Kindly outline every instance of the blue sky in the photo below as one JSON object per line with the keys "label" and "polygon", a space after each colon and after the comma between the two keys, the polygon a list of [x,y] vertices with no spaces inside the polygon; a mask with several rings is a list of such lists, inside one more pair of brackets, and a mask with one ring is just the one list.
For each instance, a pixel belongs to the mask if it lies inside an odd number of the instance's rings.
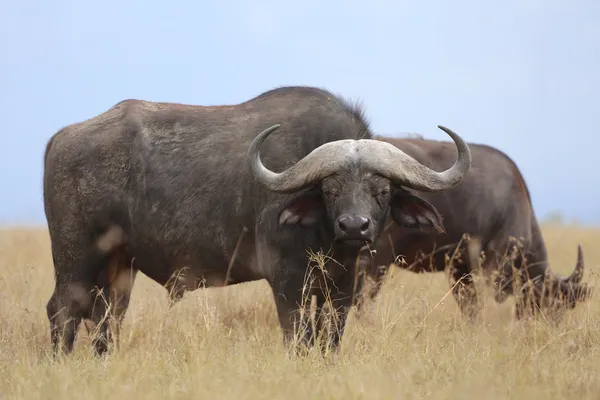
{"label": "blue sky", "polygon": [[363,99],[375,132],[392,136],[414,131],[435,139],[447,138],[435,125],[448,125],[469,141],[489,144],[506,152],[520,166],[532,193],[535,210],[540,218],[554,210],[585,222],[600,223],[600,181],[597,170],[600,148],[597,116],[600,112],[600,2],[591,0],[508,0],[503,2],[370,0],[280,2],[267,0],[241,1],[97,1],[1,1],[0,6],[0,138],[0,222],[45,223],[42,199],[42,156],[46,140],[61,127],[94,116],[126,98],[211,105],[241,102],[279,85],[312,85],[325,87],[350,97]]}

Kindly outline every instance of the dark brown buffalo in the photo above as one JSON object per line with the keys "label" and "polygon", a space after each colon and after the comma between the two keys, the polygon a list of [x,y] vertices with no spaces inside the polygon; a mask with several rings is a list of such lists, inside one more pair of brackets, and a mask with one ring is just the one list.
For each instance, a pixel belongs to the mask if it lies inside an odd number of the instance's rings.
{"label": "dark brown buffalo", "polygon": [[[581,282],[584,270],[583,254],[580,246],[575,269],[570,276],[560,277],[549,269],[545,244],[533,209],[528,188],[516,164],[501,151],[487,145],[469,144],[472,155],[472,165],[461,184],[445,192],[424,194],[422,198],[429,203],[429,208],[437,210],[442,215],[431,219],[442,220],[444,229],[439,230],[406,228],[397,224],[388,224],[378,244],[374,261],[367,274],[374,282],[366,297],[372,299],[378,294],[390,264],[397,260],[397,266],[416,272],[442,271],[449,266],[454,298],[465,315],[474,316],[477,312],[473,275],[481,266],[489,282],[492,275],[497,275],[492,281],[497,302],[503,302],[510,294],[517,294],[516,318],[522,318],[524,312],[545,309],[560,318],[561,310],[572,308],[589,297],[591,289]],[[452,143],[416,138],[393,138],[380,136],[376,139],[392,144],[433,170],[442,170],[451,165],[456,156]],[[419,219],[412,219],[409,224],[420,225]],[[483,263],[479,262],[480,249],[485,257]],[[365,299],[357,299],[359,311]]]}
{"label": "dark brown buffalo", "polygon": [[[91,294],[98,287],[111,303],[109,311],[119,324],[128,306],[132,286],[138,270],[170,290],[172,301],[201,286],[216,286],[266,279],[272,288],[281,325],[287,344],[300,326],[307,328],[299,338],[311,347],[314,334],[298,309],[310,260],[306,251],[322,251],[337,261],[326,263],[329,293],[312,288],[319,310],[327,294],[340,311],[340,329],[332,333],[333,347],[337,349],[354,291],[354,263],[365,243],[376,243],[388,215],[408,227],[414,219],[436,226],[441,224],[434,210],[402,187],[425,191],[447,190],[460,182],[470,165],[469,148],[456,133],[442,127],[456,143],[459,159],[442,174],[426,168],[390,144],[374,140],[360,109],[324,90],[306,87],[284,87],[267,92],[242,104],[210,107],[128,100],[91,119],[65,127],[50,139],[45,153],[44,200],[51,241],[56,280],[55,289],[47,305],[54,355],[59,348],[70,353],[82,318],[100,325],[95,347],[98,353],[104,353],[109,345],[105,305]],[[230,269],[228,265],[234,253],[238,254]]]}

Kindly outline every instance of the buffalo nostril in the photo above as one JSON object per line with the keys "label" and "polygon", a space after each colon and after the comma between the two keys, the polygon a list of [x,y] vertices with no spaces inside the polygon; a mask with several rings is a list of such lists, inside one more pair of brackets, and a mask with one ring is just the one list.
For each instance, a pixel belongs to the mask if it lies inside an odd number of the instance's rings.
{"label": "buffalo nostril", "polygon": [[338,220],[338,225],[340,229],[342,232],[346,232],[348,228],[347,221],[348,223],[348,218],[344,217],[340,217]]}
{"label": "buffalo nostril", "polygon": [[370,223],[369,219],[365,218],[363,218],[363,222],[360,227],[361,232],[368,230]]}

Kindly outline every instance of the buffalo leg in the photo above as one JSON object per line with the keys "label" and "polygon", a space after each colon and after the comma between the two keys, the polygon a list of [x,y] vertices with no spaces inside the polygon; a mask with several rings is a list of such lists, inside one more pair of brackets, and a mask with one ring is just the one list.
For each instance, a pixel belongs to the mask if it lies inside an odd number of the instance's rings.
{"label": "buffalo leg", "polygon": [[[319,341],[321,353],[325,353],[328,346],[337,352],[345,328],[347,317],[353,302],[352,291],[352,280],[349,276],[344,282],[338,282],[328,287],[333,287],[330,293],[322,293],[322,289],[313,289],[305,290],[301,287],[296,287],[295,283],[304,281],[304,275],[298,272],[297,277],[293,274],[286,276],[286,280],[278,286],[279,290],[274,292],[277,311],[286,346],[295,345],[297,354],[304,354]],[[316,312],[313,317],[310,310],[311,300],[313,295],[316,299]],[[329,306],[330,315],[325,314],[325,306]]]}
{"label": "buffalo leg", "polygon": [[95,277],[106,263],[106,258],[94,252],[85,253],[72,247],[70,251],[59,252],[53,257],[55,265],[56,275],[55,289],[47,304],[47,314],[49,321],[54,357],[58,352],[71,353],[78,328],[83,318],[88,318],[92,304],[92,290],[94,286]]}
{"label": "buffalo leg", "polygon": [[[309,261],[304,251],[296,250],[316,247],[311,236],[298,237],[288,230],[282,230],[278,236],[270,236],[259,222],[255,228],[255,240],[257,265],[265,271],[267,280],[273,293],[277,313],[283,337],[283,345],[289,349],[293,348],[298,355],[303,355],[314,343],[313,329],[310,323],[310,304],[314,290],[308,287],[306,274]],[[274,208],[267,213],[278,213],[278,209]],[[294,243],[293,248],[288,248],[287,243]],[[270,218],[264,217],[267,221]]]}
{"label": "buffalo leg", "polygon": [[[109,281],[101,290],[102,297],[97,296],[91,315],[92,321],[97,328],[96,334],[92,340],[95,350],[98,355],[104,354],[108,351],[108,347],[111,342],[117,345],[119,344],[120,330],[126,312],[129,305],[131,294],[137,273],[137,269],[132,267],[127,253],[123,251],[119,251],[113,255],[107,269],[109,277]],[[115,333],[110,329],[113,322]]]}
{"label": "buffalo leg", "polygon": [[467,264],[462,262],[455,262],[450,274],[453,295],[462,313],[469,317],[474,317],[478,314],[477,295],[473,277]]}
{"label": "buffalo leg", "polygon": [[[356,307],[357,316],[361,316],[366,300],[372,303],[381,290],[390,267],[389,265],[384,265],[376,266],[374,265],[369,267],[368,273],[363,273],[360,279],[360,283],[355,298],[354,304]],[[365,287],[364,283],[368,277],[372,280],[372,282],[365,294]]]}
{"label": "buffalo leg", "polygon": [[96,352],[96,354],[101,355],[108,351],[109,339],[109,335],[108,328],[110,320],[110,304],[108,287],[98,288],[97,295],[95,296],[90,318],[93,324],[90,334],[92,338],[92,344]]}
{"label": "buffalo leg", "polygon": [[47,304],[47,314],[50,324],[50,328],[51,340],[53,348],[53,355],[57,356],[59,352],[68,354],[72,352],[73,347],[77,331],[82,320],[87,314],[89,306],[91,302],[91,292],[92,285],[87,282],[76,281],[64,282],[62,276],[58,276],[54,292]]}
{"label": "buffalo leg", "polygon": [[330,310],[330,315],[324,315],[324,302],[319,306],[318,325],[319,331],[328,334],[320,340],[321,350],[324,354],[328,348],[337,353],[339,350],[341,340],[345,330],[347,318],[353,302],[356,296],[353,296],[353,274],[347,274],[333,285],[328,286],[332,288],[331,293],[329,293],[330,301],[328,305]]}
{"label": "buffalo leg", "polygon": [[277,312],[284,339],[284,345],[288,347],[296,344],[297,354],[303,353],[314,344],[314,333],[310,323],[309,309],[312,291],[303,291],[304,271],[287,271],[283,279],[276,280],[271,286],[273,290]]}
{"label": "buffalo leg", "polygon": [[[532,300],[529,296],[524,296],[522,285],[526,285],[531,278],[531,275],[526,267],[525,253],[520,242],[513,239],[506,239],[503,237],[492,242],[486,256],[489,259],[485,268],[496,273],[492,283],[495,295],[495,300],[499,303],[503,303],[511,294],[516,296],[515,318],[518,320],[524,317],[526,313],[531,311],[535,312],[539,304],[535,303],[535,296]],[[534,277],[540,273],[535,273],[535,262],[534,265]],[[525,291],[532,289],[529,286]]]}

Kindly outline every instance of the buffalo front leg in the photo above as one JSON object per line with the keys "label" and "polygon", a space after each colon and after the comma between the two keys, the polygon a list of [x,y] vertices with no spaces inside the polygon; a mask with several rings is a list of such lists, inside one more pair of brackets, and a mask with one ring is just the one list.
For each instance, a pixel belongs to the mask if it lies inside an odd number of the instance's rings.
{"label": "buffalo front leg", "polygon": [[319,301],[319,306],[317,312],[318,323],[317,327],[322,353],[326,354],[332,351],[335,353],[339,352],[340,344],[344,333],[349,312],[355,298],[354,287],[353,274],[347,274],[330,286],[330,290],[326,297],[319,296],[323,301]]}
{"label": "buffalo front leg", "polygon": [[353,300],[352,292],[353,288],[353,283],[349,277],[347,282],[337,282],[328,289],[310,287],[310,283],[303,286],[293,284],[304,278],[302,273],[291,274],[278,286],[271,286],[280,289],[274,292],[276,306],[285,346],[294,348],[296,355],[305,355],[315,344],[319,343],[322,354],[326,354],[331,350],[337,353],[345,328],[347,319]]}
{"label": "buffalo front leg", "polygon": [[[387,274],[390,268],[390,265],[384,265],[376,266],[375,264],[369,267],[368,272],[362,273],[359,279],[359,283],[355,297],[354,305],[356,306],[357,317],[361,318],[363,314],[363,310],[366,302],[372,303],[378,295],[382,288]],[[370,285],[364,285],[368,277],[372,281]]]}
{"label": "buffalo front leg", "polygon": [[304,276],[304,271],[288,271],[283,278],[277,280],[271,284],[273,292],[277,312],[283,336],[284,345],[289,348],[294,348],[297,355],[305,355],[314,344],[315,339],[313,326],[310,322],[310,305],[312,292],[303,286]]}
{"label": "buffalo front leg", "polygon": [[452,286],[452,292],[454,297],[458,304],[459,308],[464,315],[470,318],[476,317],[478,313],[478,299],[475,286],[475,283],[466,263],[458,262],[454,264],[454,265],[450,273],[450,282]]}

